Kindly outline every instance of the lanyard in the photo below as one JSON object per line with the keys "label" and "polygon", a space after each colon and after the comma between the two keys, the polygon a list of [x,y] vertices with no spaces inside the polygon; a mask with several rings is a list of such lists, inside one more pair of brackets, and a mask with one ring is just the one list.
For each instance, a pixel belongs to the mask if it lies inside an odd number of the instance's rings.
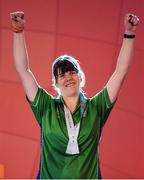
{"label": "lanyard", "polygon": [[80,124],[80,122],[74,126],[74,125],[71,113],[69,109],[64,105],[64,109],[66,122],[68,132],[69,140],[66,151],[67,154],[79,154],[79,149],[77,140],[79,132]]}
{"label": "lanyard", "polygon": [[[69,139],[66,151],[67,154],[79,154],[79,150],[78,141],[77,142],[80,126],[80,120],[74,127],[74,125],[71,113],[69,109],[64,105],[64,109],[66,122],[67,128]],[[86,116],[86,101],[82,93],[80,93],[80,119],[81,119]]]}

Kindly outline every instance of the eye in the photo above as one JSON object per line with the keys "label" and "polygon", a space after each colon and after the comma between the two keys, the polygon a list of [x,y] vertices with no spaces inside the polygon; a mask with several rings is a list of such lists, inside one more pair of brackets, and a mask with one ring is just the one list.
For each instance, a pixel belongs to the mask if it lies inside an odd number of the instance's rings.
{"label": "eye", "polygon": [[75,71],[71,71],[70,74],[72,74],[72,75],[77,73]]}
{"label": "eye", "polygon": [[58,74],[59,79],[60,78],[63,78],[64,76],[64,74]]}

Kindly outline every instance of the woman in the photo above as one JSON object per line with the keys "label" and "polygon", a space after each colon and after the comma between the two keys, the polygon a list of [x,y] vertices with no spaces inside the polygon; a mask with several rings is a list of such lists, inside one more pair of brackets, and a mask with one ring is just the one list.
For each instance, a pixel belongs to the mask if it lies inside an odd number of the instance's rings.
{"label": "woman", "polygon": [[133,51],[135,34],[136,34],[136,29],[139,21],[138,17],[132,14],[126,14],[124,21],[125,23],[125,33],[121,49],[118,58],[116,67],[114,72],[103,89],[92,98],[88,99],[84,96],[82,89],[85,83],[84,75],[78,62],[73,56],[63,55],[59,57],[54,61],[52,66],[53,78],[53,83],[56,89],[59,93],[59,98],[54,98],[37,83],[29,67],[28,58],[24,36],[24,12],[16,12],[11,13],[12,25],[14,33],[14,60],[16,68],[27,96],[27,99],[31,107],[40,126],[42,135],[41,151],[41,155],[40,178],[73,178],[77,179],[86,178],[91,178],[95,179],[98,178],[98,146],[102,128],[106,121],[118,96],[118,94],[129,67],[131,63]]}

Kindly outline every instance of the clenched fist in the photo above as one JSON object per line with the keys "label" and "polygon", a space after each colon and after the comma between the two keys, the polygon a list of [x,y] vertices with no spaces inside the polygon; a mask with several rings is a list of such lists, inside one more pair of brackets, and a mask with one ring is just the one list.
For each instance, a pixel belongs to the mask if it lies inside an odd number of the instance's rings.
{"label": "clenched fist", "polygon": [[139,19],[136,15],[132,14],[128,13],[130,14],[126,14],[124,22],[125,26],[126,33],[127,32],[129,32],[131,34],[135,34],[137,27],[139,23]]}
{"label": "clenched fist", "polygon": [[25,25],[24,16],[24,12],[20,11],[15,12],[11,13],[10,12],[10,16],[12,21],[12,27],[14,32],[19,33],[23,31],[24,29],[24,23]]}

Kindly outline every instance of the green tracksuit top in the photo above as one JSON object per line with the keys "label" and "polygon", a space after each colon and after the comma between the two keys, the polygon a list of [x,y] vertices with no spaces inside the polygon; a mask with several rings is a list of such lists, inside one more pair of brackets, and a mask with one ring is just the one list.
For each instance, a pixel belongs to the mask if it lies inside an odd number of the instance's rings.
{"label": "green tracksuit top", "polygon": [[[94,179],[98,178],[98,147],[101,130],[108,117],[113,106],[109,99],[108,92],[106,87],[101,91],[91,98],[87,99],[81,92],[80,94],[80,102],[77,106],[76,110],[72,113],[72,117],[75,125],[80,121],[80,128],[78,138],[78,142],[80,153],[74,155],[66,154],[66,150],[69,140],[68,136],[63,105],[61,97],[55,98],[43,89],[40,86],[33,102],[28,101],[40,126],[42,135],[41,152],[41,158],[40,175],[41,179]],[[83,114],[81,114],[81,111],[84,107]]]}

